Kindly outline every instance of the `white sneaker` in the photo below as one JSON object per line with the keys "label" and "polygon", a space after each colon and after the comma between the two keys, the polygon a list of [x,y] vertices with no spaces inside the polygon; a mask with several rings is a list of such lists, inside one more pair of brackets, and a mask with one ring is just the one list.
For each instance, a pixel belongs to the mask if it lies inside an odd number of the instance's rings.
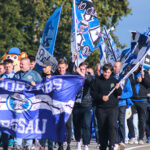
{"label": "white sneaker", "polygon": [[137,142],[136,138],[131,138],[128,143],[131,144],[138,144],[138,140]]}
{"label": "white sneaker", "polygon": [[139,140],[138,144],[143,145],[144,143],[144,141],[143,140]]}
{"label": "white sneaker", "polygon": [[119,145],[117,144],[114,145],[114,150],[119,150]]}
{"label": "white sneaker", "polygon": [[122,141],[120,144],[120,150],[125,150],[125,146],[126,147],[124,143]]}
{"label": "white sneaker", "polygon": [[96,147],[98,150],[100,146],[100,144],[97,144]]}
{"label": "white sneaker", "polygon": [[88,145],[84,145],[84,150],[89,150]]}
{"label": "white sneaker", "polygon": [[82,143],[78,142],[77,141],[76,150],[81,150],[81,144]]}
{"label": "white sneaker", "polygon": [[128,144],[129,143],[128,140],[125,140],[125,144]]}

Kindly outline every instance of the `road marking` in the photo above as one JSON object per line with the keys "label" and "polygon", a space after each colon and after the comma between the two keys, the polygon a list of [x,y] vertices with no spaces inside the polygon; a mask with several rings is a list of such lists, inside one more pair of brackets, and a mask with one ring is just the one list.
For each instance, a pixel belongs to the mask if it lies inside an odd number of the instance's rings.
{"label": "road marking", "polygon": [[137,146],[133,147],[124,149],[127,150],[132,150],[136,148],[139,148],[146,147],[150,146],[150,144],[146,145]]}

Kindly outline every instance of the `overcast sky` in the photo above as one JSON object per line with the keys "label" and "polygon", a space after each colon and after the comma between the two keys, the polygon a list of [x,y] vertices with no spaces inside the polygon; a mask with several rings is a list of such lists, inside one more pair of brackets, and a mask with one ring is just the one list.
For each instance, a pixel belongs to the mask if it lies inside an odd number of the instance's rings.
{"label": "overcast sky", "polygon": [[150,0],[128,0],[130,3],[129,7],[132,8],[132,15],[128,15],[127,17],[123,18],[122,17],[122,21],[120,21],[118,26],[116,27],[116,31],[115,33],[118,37],[121,43],[125,43],[130,47],[131,36],[130,35],[130,31],[135,30],[140,32],[141,33],[145,32],[148,27],[150,27]]}

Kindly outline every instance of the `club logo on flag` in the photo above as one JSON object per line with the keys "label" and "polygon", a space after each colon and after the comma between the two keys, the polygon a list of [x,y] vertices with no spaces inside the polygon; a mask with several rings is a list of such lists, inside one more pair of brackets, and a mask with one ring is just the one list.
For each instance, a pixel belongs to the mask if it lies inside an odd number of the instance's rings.
{"label": "club logo on flag", "polygon": [[26,97],[25,96],[25,95],[17,93],[13,93],[15,94],[10,94],[7,98],[6,102],[8,109],[17,113],[22,113],[23,111],[27,111],[31,109],[32,105],[32,104],[31,100]]}

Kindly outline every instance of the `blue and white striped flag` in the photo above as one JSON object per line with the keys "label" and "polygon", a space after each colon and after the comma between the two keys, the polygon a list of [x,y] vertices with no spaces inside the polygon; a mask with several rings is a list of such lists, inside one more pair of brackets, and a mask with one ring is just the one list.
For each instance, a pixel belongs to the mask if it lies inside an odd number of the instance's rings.
{"label": "blue and white striped flag", "polygon": [[66,132],[66,123],[72,111],[74,104],[75,98],[78,92],[84,84],[84,78],[78,75],[66,75],[64,76],[54,76],[49,79],[45,79],[40,83],[33,87],[30,83],[25,81],[14,79],[5,79],[0,82],[0,130],[9,134],[15,137],[26,139],[50,139],[56,141],[63,142],[66,138],[67,133]]}
{"label": "blue and white striped flag", "polygon": [[[139,62],[141,59],[144,60],[145,56],[146,53],[147,55],[149,47],[149,42],[148,37],[143,34],[141,34],[138,32],[134,32],[136,31],[132,32],[131,47],[131,51],[129,51],[128,55],[127,55],[125,60],[123,62],[122,67],[122,71],[124,71],[127,67],[130,68],[128,67],[132,68],[135,64],[139,63]],[[140,63],[142,63],[141,61]]]}
{"label": "blue and white striped flag", "polygon": [[100,41],[101,37],[100,31],[101,33],[99,22],[97,15],[97,14],[93,5],[93,2],[90,0],[74,0],[73,7],[73,11],[72,18],[73,16],[72,30],[72,37],[71,44],[74,45],[70,48],[72,48],[72,55],[74,55],[74,53],[78,53],[79,54],[76,62],[75,62],[77,66],[82,62],[86,60],[89,55],[97,48],[99,47],[101,40]]}

